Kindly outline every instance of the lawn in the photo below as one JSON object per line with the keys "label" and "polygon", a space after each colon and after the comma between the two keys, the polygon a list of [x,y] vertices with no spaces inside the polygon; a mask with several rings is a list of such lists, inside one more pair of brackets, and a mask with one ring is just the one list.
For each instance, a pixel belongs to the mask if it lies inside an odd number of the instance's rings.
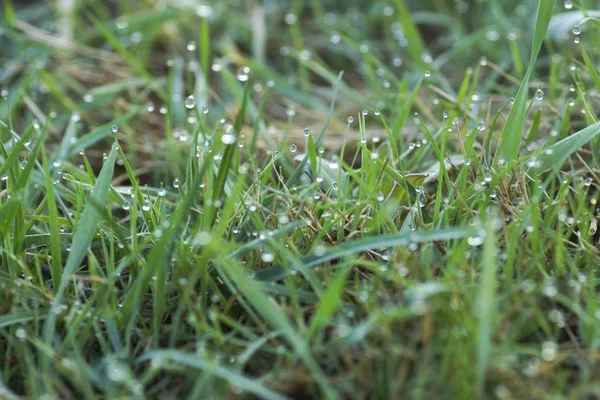
{"label": "lawn", "polygon": [[329,0],[172,0],[67,0],[37,1],[3,0],[0,15],[0,399],[255,399],[600,399],[600,229],[600,4],[594,0],[486,0]]}

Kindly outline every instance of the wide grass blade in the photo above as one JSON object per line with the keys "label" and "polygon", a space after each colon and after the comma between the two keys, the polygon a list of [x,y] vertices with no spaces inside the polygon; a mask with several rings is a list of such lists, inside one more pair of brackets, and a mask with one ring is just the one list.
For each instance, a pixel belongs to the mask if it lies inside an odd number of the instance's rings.
{"label": "wide grass blade", "polygon": [[[412,232],[403,232],[394,234],[370,237],[360,240],[345,243],[331,248],[323,255],[314,255],[308,256],[302,259],[302,264],[307,268],[315,267],[329,261],[348,256],[355,255],[361,252],[374,249],[396,246],[404,246],[410,243],[424,243],[451,240],[467,237],[473,233],[473,229],[469,228],[448,228],[446,229]],[[285,275],[285,269],[281,266],[274,266],[256,272],[255,279],[262,281],[271,282],[283,279]]]}
{"label": "wide grass blade", "polygon": [[318,383],[326,398],[333,399],[338,398],[337,394],[330,386],[321,369],[314,359],[305,341],[297,332],[297,328],[293,326],[281,307],[270,299],[261,289],[257,281],[251,278],[239,268],[238,263],[227,257],[221,256],[217,266],[218,270],[226,275],[235,285],[235,289],[241,293],[249,304],[265,319],[265,321],[275,329],[279,330],[293,348],[296,353],[304,362],[311,371]]}
{"label": "wide grass blade", "polygon": [[600,134],[600,121],[560,141],[549,147],[543,152],[536,157],[536,168],[541,172],[561,164],[565,161],[584,145],[588,143]]}
{"label": "wide grass blade", "polygon": [[483,254],[481,262],[482,272],[482,276],[474,312],[478,317],[477,367],[476,376],[478,393],[480,398],[484,397],[486,371],[489,365],[489,359],[491,352],[496,309],[496,276],[497,272],[496,259],[496,243],[493,226],[494,222],[493,219],[487,222],[486,236],[484,240]]}
{"label": "wide grass blade", "polygon": [[50,232],[50,248],[52,256],[51,271],[54,287],[56,288],[60,287],[62,279],[62,254],[60,238],[60,233],[58,219],[58,213],[56,201],[55,187],[51,171],[48,165],[48,161],[44,151],[42,152],[43,160],[44,175],[46,186],[46,204],[48,212],[48,224]]}
{"label": "wide grass blade", "polygon": [[[88,203],[83,212],[75,229],[71,246],[71,250],[67,259],[62,275],[62,279],[59,286],[55,290],[55,297],[52,303],[49,315],[44,325],[44,340],[47,345],[51,344],[56,326],[57,315],[56,310],[62,304],[65,291],[72,276],[83,260],[95,235],[102,213],[96,204],[105,205],[107,199],[113,174],[117,151],[117,144],[115,143],[110,153],[101,170],[95,185],[90,195],[95,203]],[[50,366],[46,364],[46,369]]]}
{"label": "wide grass blade", "polygon": [[260,384],[260,380],[246,376],[240,373],[224,367],[214,362],[206,360],[194,354],[190,354],[175,350],[154,350],[146,353],[137,359],[138,362],[145,362],[149,361],[158,364],[172,363],[186,367],[199,369],[207,373],[215,375],[241,390],[251,393],[262,399],[271,400],[284,400],[288,398]]}
{"label": "wide grass blade", "polygon": [[521,147],[522,135],[527,112],[528,86],[535,66],[535,62],[541,49],[551,16],[554,4],[554,0],[539,0],[536,22],[529,65],[518,91],[501,135],[501,151],[502,157],[509,164],[518,158],[519,152]]}

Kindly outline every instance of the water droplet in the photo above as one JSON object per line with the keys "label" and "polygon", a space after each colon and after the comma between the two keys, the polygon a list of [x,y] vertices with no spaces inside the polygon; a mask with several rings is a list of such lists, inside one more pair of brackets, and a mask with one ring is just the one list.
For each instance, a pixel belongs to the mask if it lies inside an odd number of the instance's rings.
{"label": "water droplet", "polygon": [[176,178],[173,182],[173,187],[175,188],[179,188],[180,186],[180,181]]}
{"label": "water droplet", "polygon": [[199,246],[205,246],[210,243],[211,239],[212,241],[212,236],[210,232],[202,231],[203,232],[198,232],[194,238],[193,243],[194,245]]}
{"label": "water droplet", "polygon": [[558,349],[558,347],[555,342],[549,341],[545,341],[542,345],[542,349],[541,356],[544,361],[549,361],[547,362],[553,361],[556,357]]}
{"label": "water droplet", "polygon": [[196,10],[196,14],[201,17],[204,18],[208,18],[213,14],[213,10],[211,6],[203,4],[197,6]]}
{"label": "water droplet", "polygon": [[235,143],[236,138],[234,134],[227,133],[223,135],[222,134],[221,140],[223,144],[228,145]]}
{"label": "water droplet", "polygon": [[304,136],[309,136],[310,134],[310,128],[304,128],[303,132]]}
{"label": "water droplet", "polygon": [[368,114],[368,110],[364,109],[362,112],[362,114],[363,116],[367,116]]}
{"label": "water droplet", "polygon": [[248,66],[244,66],[238,69],[236,77],[240,82],[244,82],[248,81],[250,72],[250,68]]}
{"label": "water droplet", "polygon": [[467,243],[472,246],[479,246],[483,244],[484,238],[480,236],[472,236],[474,237],[470,237],[467,239]]}
{"label": "water droplet", "polygon": [[122,205],[123,210],[128,211],[130,208],[130,203],[128,201],[124,201]]}
{"label": "water droplet", "polygon": [[374,111],[374,115],[376,116],[380,116],[381,113],[379,109],[377,109]]}
{"label": "water droplet", "polygon": [[89,94],[85,94],[83,97],[83,101],[86,103],[92,103],[94,99],[93,95]]}
{"label": "water droplet", "polygon": [[431,73],[428,69],[424,74],[425,78],[429,78],[431,75]]}
{"label": "water droplet", "polygon": [[291,144],[289,148],[290,152],[295,153],[297,150],[297,146],[295,144]]}
{"label": "water droplet", "polygon": [[537,89],[536,93],[535,94],[535,99],[539,101],[544,99],[544,93],[541,89]]}
{"label": "water droplet", "polygon": [[15,335],[18,339],[22,340],[26,339],[27,335],[27,333],[25,329],[23,328],[19,328],[15,330]]}
{"label": "water droplet", "polygon": [[114,134],[115,133],[118,131],[118,126],[116,125],[112,125],[111,130]]}
{"label": "water droplet", "polygon": [[573,8],[573,4],[572,0],[565,0],[564,3],[564,8],[568,10],[572,9]]}
{"label": "water droplet", "polygon": [[186,98],[184,103],[186,108],[189,109],[193,109],[195,106],[195,99],[193,95],[191,95]]}
{"label": "water droplet", "polygon": [[286,24],[291,25],[295,24],[297,21],[297,17],[295,14],[289,13],[284,16],[284,20]]}
{"label": "water droplet", "polygon": [[351,116],[349,116],[348,119],[347,118],[349,124],[352,124],[354,122],[354,118]]}
{"label": "water droplet", "polygon": [[194,41],[189,41],[186,47],[188,51],[195,51],[196,49],[196,42]]}
{"label": "water droplet", "polygon": [[266,263],[270,263],[274,260],[274,256],[272,253],[268,252],[263,252],[261,255],[261,260]]}

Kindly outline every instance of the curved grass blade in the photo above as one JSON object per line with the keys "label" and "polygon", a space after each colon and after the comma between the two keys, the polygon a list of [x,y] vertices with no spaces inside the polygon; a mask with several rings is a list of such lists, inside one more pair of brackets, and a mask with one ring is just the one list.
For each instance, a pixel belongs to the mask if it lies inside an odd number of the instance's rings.
{"label": "curved grass blade", "polygon": [[544,171],[560,164],[567,160],[568,158],[580,148],[600,134],[600,122],[598,122],[556,143],[537,156],[538,168],[539,172]]}
{"label": "curved grass blade", "polygon": [[260,398],[268,400],[284,400],[288,398],[260,384],[259,380],[251,378],[211,362],[192,354],[188,354],[181,351],[173,350],[154,350],[144,354],[136,360],[139,362],[144,362],[148,361],[155,362],[163,362],[168,361],[188,367],[199,369],[212,374],[247,392],[252,393]]}
{"label": "curved grass blade", "polygon": [[[55,293],[55,297],[50,309],[49,316],[45,322],[43,336],[45,343],[49,345],[52,341],[56,325],[57,314],[56,311],[63,301],[64,293],[70,281],[69,277],[73,274],[84,258],[95,234],[101,215],[101,211],[94,204],[88,204],[85,208],[74,231],[71,249],[62,274],[63,278]],[[113,174],[117,151],[117,144],[115,143],[101,170],[95,185],[90,195],[97,204],[105,204],[107,199]],[[50,366],[50,360],[46,358],[44,368],[47,371]]]}
{"label": "curved grass blade", "polygon": [[[321,131],[315,142],[315,145],[318,146],[322,141],[334,110],[335,103],[342,81],[343,71],[339,73],[339,74],[333,86],[333,91],[332,98],[329,110]],[[304,170],[305,165],[308,161],[308,153],[305,158],[301,160],[300,164],[297,167],[293,172],[288,180],[290,182],[294,182]]]}
{"label": "curved grass blade", "polygon": [[139,107],[110,122],[94,129],[81,137],[75,142],[71,146],[65,158],[73,157],[81,150],[86,148],[112,134],[112,126],[114,125],[119,126],[132,118],[144,110],[146,107]]}
{"label": "curved grass blade", "polygon": [[56,197],[54,184],[45,151],[42,151],[42,160],[44,171],[44,175],[46,186],[46,195],[47,199],[46,203],[48,214],[48,220],[50,245],[50,249],[52,257],[51,270],[51,274],[55,288],[60,286],[62,279],[62,253],[60,243],[60,235],[58,219],[58,211],[56,203]]}
{"label": "curved grass blade", "polygon": [[[238,147],[234,144],[240,133],[246,112],[246,108],[248,103],[248,97],[249,85],[248,82],[245,86],[241,107],[236,117],[233,130],[236,139],[230,143],[225,145],[225,149],[223,155],[219,168],[213,196],[213,205],[220,201],[224,194],[225,186],[227,179],[233,160],[234,153]],[[214,206],[208,206],[206,212],[208,217],[206,221],[212,226],[216,217]]]}
{"label": "curved grass blade", "polygon": [[302,337],[297,333],[297,329],[288,318],[282,308],[276,303],[271,300],[260,288],[260,284],[250,277],[238,266],[239,264],[225,254],[218,258],[217,268],[220,274],[233,283],[236,290],[242,294],[247,301],[266,322],[283,335],[296,353],[303,361],[306,366],[311,372],[322,391],[325,398],[332,399],[338,398],[338,395],[330,385],[325,375],[311,354],[308,347]]}
{"label": "curved grass blade", "polygon": [[509,164],[518,158],[519,152],[521,147],[522,135],[526,117],[527,109],[528,85],[535,66],[535,62],[541,49],[551,16],[554,4],[554,0],[539,0],[536,22],[529,65],[518,91],[501,135],[501,153],[503,158]]}
{"label": "curved grass blade", "polygon": [[[402,246],[412,243],[424,243],[438,241],[443,241],[463,238],[472,235],[474,231],[472,228],[450,228],[446,229],[414,232],[404,232],[392,234],[385,236],[375,236],[356,241],[344,243],[338,246],[332,247],[323,255],[313,255],[302,258],[303,265],[307,268],[311,268],[329,261],[343,257],[357,254],[367,250],[396,246]],[[256,280],[267,282],[273,282],[283,279],[285,270],[282,266],[279,265],[257,271],[255,275]]]}

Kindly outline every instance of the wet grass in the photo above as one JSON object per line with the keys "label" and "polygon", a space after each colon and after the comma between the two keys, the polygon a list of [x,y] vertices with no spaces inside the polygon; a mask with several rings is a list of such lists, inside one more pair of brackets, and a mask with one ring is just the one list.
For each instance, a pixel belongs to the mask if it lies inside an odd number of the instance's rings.
{"label": "wet grass", "polygon": [[214,3],[101,1],[82,0],[71,10],[68,2],[2,2],[0,30],[0,398],[424,398],[599,398],[600,305],[598,300],[600,147],[598,52],[600,48],[596,2],[422,1],[273,2],[266,4],[225,0]]}

